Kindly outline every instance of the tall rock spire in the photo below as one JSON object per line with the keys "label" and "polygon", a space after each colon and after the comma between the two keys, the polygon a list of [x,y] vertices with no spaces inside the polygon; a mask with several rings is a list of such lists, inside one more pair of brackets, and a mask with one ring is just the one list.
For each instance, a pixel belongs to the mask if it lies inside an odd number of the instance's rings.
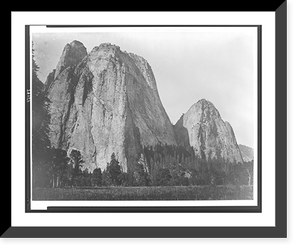
{"label": "tall rock spire", "polygon": [[58,63],[56,67],[55,74],[54,78],[55,78],[65,69],[70,66],[78,64],[87,54],[87,50],[86,49],[82,43],[76,40],[75,40],[70,43],[71,44],[68,43],[64,48],[62,54]]}
{"label": "tall rock spire", "polygon": [[121,51],[118,46],[107,43],[97,46],[86,56],[86,48],[79,42],[73,42],[66,46],[55,72],[55,77],[47,92],[50,103],[51,120],[50,125],[50,139],[53,147],[65,149],[69,152],[75,149],[81,152],[86,167],[92,170],[98,168],[105,169],[107,164],[110,160],[111,154],[115,153],[116,157],[125,171],[133,167],[140,159],[143,146],[152,146],[159,144],[176,145],[173,127],[163,107],[159,97],[154,76],[150,66],[142,57]]}
{"label": "tall rock spire", "polygon": [[235,137],[234,132],[231,126],[228,122],[224,122],[221,117],[219,112],[211,102],[204,99],[201,99],[190,108],[178,121],[175,125],[174,129],[178,145],[191,146],[195,149],[197,155],[201,158],[206,158],[206,160],[213,159],[239,163],[243,162],[242,156]]}

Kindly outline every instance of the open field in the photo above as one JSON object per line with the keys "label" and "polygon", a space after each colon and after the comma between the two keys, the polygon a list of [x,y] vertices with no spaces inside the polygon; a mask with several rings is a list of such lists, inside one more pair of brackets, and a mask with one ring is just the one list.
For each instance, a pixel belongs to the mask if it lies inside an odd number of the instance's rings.
{"label": "open field", "polygon": [[249,200],[253,199],[253,186],[166,186],[164,187],[106,187],[60,188],[35,188],[33,191],[33,200]]}

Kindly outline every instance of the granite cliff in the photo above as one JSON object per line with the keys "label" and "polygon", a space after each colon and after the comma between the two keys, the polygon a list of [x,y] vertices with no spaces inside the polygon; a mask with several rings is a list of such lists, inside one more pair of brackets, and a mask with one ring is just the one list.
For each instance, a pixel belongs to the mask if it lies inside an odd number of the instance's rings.
{"label": "granite cliff", "polygon": [[239,144],[239,147],[244,161],[247,162],[252,161],[254,158],[254,149],[250,147],[245,145]]}
{"label": "granite cliff", "polygon": [[45,87],[50,103],[50,111],[51,117],[49,134],[52,147],[65,149],[69,153],[74,149],[80,151],[85,162],[85,167],[92,171],[97,167],[104,169],[109,161],[113,151],[125,172],[141,159],[142,147],[159,144],[176,145],[173,127],[162,105],[158,92],[154,75],[150,66],[145,59],[137,55],[121,51],[118,46],[107,43],[94,47],[89,54],[81,42],[74,41],[65,46],[55,70],[49,74],[45,83]]}
{"label": "granite cliff", "polygon": [[212,103],[204,99],[201,99],[196,103],[184,114],[181,117],[174,126],[174,130],[178,144],[186,147],[191,145],[195,150],[196,154],[201,158],[206,160],[215,159],[226,161],[233,163],[244,162],[235,137],[234,131],[229,123],[223,121],[218,111]]}

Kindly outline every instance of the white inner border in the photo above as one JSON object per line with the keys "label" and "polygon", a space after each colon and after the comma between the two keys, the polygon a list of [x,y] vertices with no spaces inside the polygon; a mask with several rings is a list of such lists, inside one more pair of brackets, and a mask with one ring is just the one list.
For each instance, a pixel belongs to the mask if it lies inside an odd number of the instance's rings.
{"label": "white inner border", "polygon": [[[83,12],[79,13],[69,12],[17,12],[12,12],[12,122],[12,226],[275,226],[275,13],[269,12],[240,12],[203,12],[199,13],[195,12],[169,12],[165,13],[159,12],[150,13],[108,12]],[[178,19],[182,25],[262,25],[262,67],[263,71],[262,78],[262,160],[262,196],[263,206],[262,213],[232,213],[228,214],[218,213],[211,214],[207,213],[174,213],[170,214],[162,213],[133,213],[129,214],[119,213],[101,213],[98,218],[93,214],[71,214],[49,213],[45,214],[35,213],[25,213],[24,203],[25,199],[24,189],[25,185],[25,170],[24,166],[25,160],[25,131],[23,126],[25,122],[24,104],[25,56],[24,36],[26,24],[34,25],[47,24],[77,24],[80,16],[80,24],[126,25],[127,24],[174,25],[178,24]],[[211,201],[218,205],[219,201]]]}

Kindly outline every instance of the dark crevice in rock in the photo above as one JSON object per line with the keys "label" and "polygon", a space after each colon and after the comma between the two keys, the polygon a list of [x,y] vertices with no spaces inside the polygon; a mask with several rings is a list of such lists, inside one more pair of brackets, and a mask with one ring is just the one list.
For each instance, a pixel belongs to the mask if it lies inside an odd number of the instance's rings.
{"label": "dark crevice in rock", "polygon": [[75,91],[79,78],[75,73],[74,75],[74,67],[70,67],[68,74],[67,81],[68,85],[66,95],[70,96],[68,101],[66,111],[64,111],[64,115],[61,118],[60,132],[59,143],[59,147],[63,147],[63,145],[66,141],[66,134],[67,124],[69,120],[70,114],[70,112],[75,100]]}
{"label": "dark crevice in rock", "polygon": [[84,84],[83,89],[82,102],[82,106],[84,106],[85,102],[86,99],[88,95],[92,92],[93,88],[93,84],[92,83],[93,79],[93,75],[91,73],[88,75],[83,75],[84,79],[83,78]]}
{"label": "dark crevice in rock", "polygon": [[187,128],[183,126],[183,120],[184,114],[183,114],[178,121],[174,126],[174,132],[176,141],[178,145],[181,145],[187,148],[190,147],[189,135],[188,132]]}

